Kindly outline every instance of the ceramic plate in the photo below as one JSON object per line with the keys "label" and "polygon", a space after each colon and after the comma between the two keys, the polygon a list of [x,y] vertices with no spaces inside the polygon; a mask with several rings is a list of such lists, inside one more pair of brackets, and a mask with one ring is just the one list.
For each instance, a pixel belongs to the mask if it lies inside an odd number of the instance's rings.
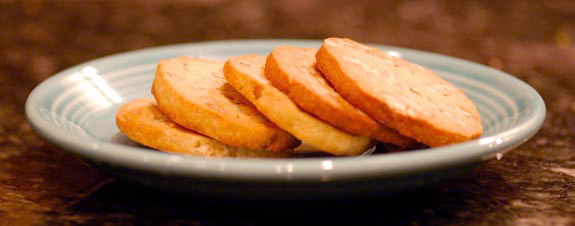
{"label": "ceramic plate", "polygon": [[288,45],[306,47],[319,47],[322,42],[307,40],[243,40],[183,44],[132,51],[86,62],[56,74],[36,87],[27,99],[26,113],[30,122],[37,132],[50,141],[71,152],[80,156],[97,167],[116,176],[154,187],[187,193],[255,198],[277,197],[294,198],[347,196],[360,196],[417,187],[464,173],[487,160],[501,158],[503,154],[524,142],[536,133],[542,124],[546,112],[543,100],[533,88],[511,75],[473,62],[437,54],[403,48],[375,45],[393,55],[430,68],[463,90],[476,105],[481,115],[485,134],[479,139],[463,143],[436,148],[356,157],[326,157],[283,159],[211,159],[164,153],[136,145],[121,135],[115,124],[115,114],[121,105],[135,98],[152,97],[150,90],[158,60],[185,55],[220,60],[224,60],[230,56],[251,53],[266,55],[277,45]]}

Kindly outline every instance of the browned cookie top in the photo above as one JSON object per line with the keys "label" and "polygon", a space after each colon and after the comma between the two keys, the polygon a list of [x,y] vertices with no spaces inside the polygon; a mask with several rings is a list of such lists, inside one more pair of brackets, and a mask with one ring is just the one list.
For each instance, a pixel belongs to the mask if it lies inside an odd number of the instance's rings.
{"label": "browned cookie top", "polygon": [[337,38],[329,38],[324,41],[317,55],[317,65],[338,92],[353,104],[380,122],[393,128],[404,134],[430,146],[440,146],[469,140],[480,136],[483,131],[479,114],[474,105],[462,91],[430,70],[399,58],[388,55],[384,51],[364,45],[349,39]]}

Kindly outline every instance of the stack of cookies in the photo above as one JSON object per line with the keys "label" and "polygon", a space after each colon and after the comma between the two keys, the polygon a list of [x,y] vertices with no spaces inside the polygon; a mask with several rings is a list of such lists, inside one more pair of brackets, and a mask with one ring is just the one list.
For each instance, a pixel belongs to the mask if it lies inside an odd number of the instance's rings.
{"label": "stack of cookies", "polygon": [[252,54],[231,57],[225,62],[220,62],[187,57],[162,60],[158,66],[152,88],[154,99],[143,99],[135,100],[122,106],[117,115],[117,124],[121,132],[136,142],[162,151],[208,157],[289,157],[295,152],[319,151],[339,156],[359,155],[379,141],[407,150],[422,145],[433,147],[463,142],[479,137],[483,133],[480,117],[475,106],[462,91],[430,70],[423,67],[389,55],[384,51],[344,38],[326,38],[320,49],[285,46],[278,46],[267,56]]}

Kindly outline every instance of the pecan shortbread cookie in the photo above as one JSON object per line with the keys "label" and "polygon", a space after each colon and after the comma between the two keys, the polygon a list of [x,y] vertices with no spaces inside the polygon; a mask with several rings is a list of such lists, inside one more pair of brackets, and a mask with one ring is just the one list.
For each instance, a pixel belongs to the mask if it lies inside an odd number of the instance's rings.
{"label": "pecan shortbread cookie", "polygon": [[446,145],[470,140],[479,137],[482,133],[482,126],[480,116],[473,102],[459,89],[430,70],[421,66],[387,54],[382,50],[375,48],[344,38],[329,38],[324,40],[322,46],[316,56],[318,67],[338,92],[355,106],[373,118],[405,135],[432,147]]}
{"label": "pecan shortbread cookie", "polygon": [[298,146],[300,142],[289,133],[279,128],[267,119],[248,101],[229,84],[227,83],[222,70],[224,63],[220,62],[187,57],[181,57],[159,61],[159,62],[152,88],[152,92],[161,111],[179,125],[215,139],[225,144],[249,149],[281,151]]}
{"label": "pecan shortbread cookie", "polygon": [[248,158],[267,158],[288,157],[289,152],[279,152],[260,150],[250,150],[242,148],[225,145],[217,141],[180,126],[175,123],[162,113],[158,108],[155,99],[140,99],[134,100],[123,105],[119,110],[116,116],[116,123],[122,133],[132,140],[141,144],[161,151],[186,155],[209,157],[225,157]]}
{"label": "pecan shortbread cookie", "polygon": [[352,105],[338,94],[315,66],[317,49],[286,46],[277,46],[270,54],[267,58],[265,69],[265,74],[273,86],[277,88],[290,97],[298,106],[322,120],[344,131],[357,135],[370,137],[377,140],[394,144],[401,147],[409,147],[417,144],[414,140],[404,136],[394,130],[380,124]]}
{"label": "pecan shortbread cookie", "polygon": [[365,151],[372,143],[368,137],[358,136],[353,135],[340,130],[326,123],[303,111],[287,96],[272,85],[264,75],[264,69],[266,57],[254,54],[248,54],[229,58],[224,67],[224,73],[229,83],[233,86],[258,108],[258,110],[281,128],[289,132],[299,139],[304,143],[308,144],[322,151],[336,155],[357,155]]}

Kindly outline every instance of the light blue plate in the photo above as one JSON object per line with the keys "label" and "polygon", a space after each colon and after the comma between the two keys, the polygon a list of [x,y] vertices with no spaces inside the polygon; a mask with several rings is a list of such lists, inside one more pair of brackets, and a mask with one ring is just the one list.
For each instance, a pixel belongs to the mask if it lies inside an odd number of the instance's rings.
{"label": "light blue plate", "polygon": [[99,168],[117,176],[155,187],[187,193],[254,198],[297,198],[351,196],[360,196],[417,187],[466,172],[488,159],[501,158],[505,152],[516,147],[534,135],[542,124],[546,113],[544,101],[533,88],[515,77],[479,64],[451,57],[409,49],[385,46],[377,46],[392,54],[430,68],[462,89],[476,105],[481,115],[485,134],[479,139],[444,147],[388,154],[354,157],[335,157],[285,159],[211,159],[163,153],[132,144],[120,134],[115,124],[115,114],[121,105],[135,98],[152,97],[150,91],[156,66],[159,60],[184,55],[223,60],[230,56],[251,53],[266,55],[277,45],[286,45],[306,47],[320,47],[321,41],[295,40],[246,40],[184,44],[133,51],[86,62],[61,72],[48,79],[33,90],[26,103],[26,113],[31,124],[46,139],[82,157]]}

